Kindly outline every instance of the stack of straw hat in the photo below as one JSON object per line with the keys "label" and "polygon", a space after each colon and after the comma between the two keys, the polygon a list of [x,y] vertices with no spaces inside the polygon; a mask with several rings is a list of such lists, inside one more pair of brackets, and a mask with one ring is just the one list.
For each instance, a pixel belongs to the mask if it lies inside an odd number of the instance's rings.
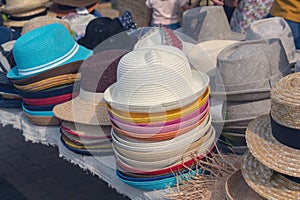
{"label": "stack of straw hat", "polygon": [[214,148],[215,132],[212,126],[209,105],[209,77],[205,74],[191,69],[187,59],[182,51],[175,47],[164,45],[141,48],[128,53],[119,62],[117,74],[117,82],[112,85],[105,91],[104,96],[113,128],[111,132],[117,167],[117,175],[125,183],[140,189],[147,190],[162,189],[176,184],[176,177],[183,178],[196,172],[186,168],[193,169],[193,165],[196,158],[200,159]]}
{"label": "stack of straw hat", "polygon": [[9,108],[20,108],[22,103],[22,100],[20,96],[16,91],[16,89],[12,83],[6,76],[7,72],[13,67],[15,66],[15,62],[14,60],[12,51],[15,41],[13,40],[14,41],[7,42],[1,45],[0,48],[0,107]]}
{"label": "stack of straw hat", "polygon": [[270,39],[268,40],[254,40],[241,42],[233,44],[225,48],[218,54],[217,61],[217,69],[211,83],[212,90],[211,95],[213,99],[223,101],[222,119],[213,118],[213,123],[217,130],[222,131],[223,141],[219,141],[221,146],[230,147],[230,149],[241,154],[248,150],[245,141],[245,130],[250,121],[260,115],[269,113],[270,109],[270,91],[274,84],[283,77],[291,73],[288,60],[282,44],[279,39]]}
{"label": "stack of straw hat", "polygon": [[[246,152],[243,157],[241,170],[245,181],[252,189],[261,196],[267,199],[300,199],[300,154],[299,136],[300,106],[299,102],[300,86],[300,73],[295,73],[282,78],[275,86],[272,90],[271,95],[271,113],[259,117],[252,121],[247,128],[246,135],[247,144],[250,151]],[[238,187],[239,181],[232,187]]]}
{"label": "stack of straw hat", "polygon": [[4,25],[6,26],[17,27],[21,27],[29,20],[39,16],[47,16],[56,17],[55,13],[48,12],[46,8],[46,4],[50,1],[48,0],[40,0],[36,1],[32,0],[6,0],[6,4],[0,7],[0,11],[6,14],[8,19],[4,21]]}
{"label": "stack of straw hat", "polygon": [[33,123],[37,125],[58,125],[59,121],[54,116],[52,110],[55,105],[70,100],[73,95],[77,95],[79,91],[73,91],[73,84],[80,80],[80,74],[77,74],[78,69],[83,60],[84,60],[93,54],[93,52],[77,44],[73,39],[66,28],[62,24],[54,23],[37,28],[30,31],[21,36],[16,42],[13,49],[13,56],[17,65],[8,72],[7,76],[14,84],[23,100],[23,109],[28,119]]}
{"label": "stack of straw hat", "polygon": [[124,50],[111,50],[95,54],[83,62],[79,71],[81,75],[80,92],[79,96],[67,102],[55,106],[53,110],[55,116],[63,121],[60,126],[61,130],[61,141],[68,149],[78,154],[99,156],[104,155],[113,154],[111,143],[111,135],[110,137],[111,123],[108,116],[105,102],[103,98],[103,94],[106,88],[116,81],[116,76],[118,63],[122,56],[129,51]]}

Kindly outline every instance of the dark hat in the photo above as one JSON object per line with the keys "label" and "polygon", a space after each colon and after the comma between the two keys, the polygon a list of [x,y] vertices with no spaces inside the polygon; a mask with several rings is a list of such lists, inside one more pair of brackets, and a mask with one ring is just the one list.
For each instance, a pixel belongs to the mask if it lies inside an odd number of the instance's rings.
{"label": "dark hat", "polygon": [[18,39],[20,37],[20,33],[16,31],[13,29],[8,28],[3,26],[0,26],[0,45],[1,45],[9,41]]}
{"label": "dark hat", "polygon": [[97,18],[91,21],[88,25],[86,29],[86,33],[84,37],[78,40],[79,44],[86,47],[86,48],[91,49],[95,48],[100,43],[114,35],[124,31],[124,28],[118,18],[113,19],[106,17],[100,17],[102,18]]}
{"label": "dark hat", "polygon": [[57,3],[57,4],[69,6],[76,7],[83,7],[91,5],[97,3],[98,0],[52,0],[53,3]]}

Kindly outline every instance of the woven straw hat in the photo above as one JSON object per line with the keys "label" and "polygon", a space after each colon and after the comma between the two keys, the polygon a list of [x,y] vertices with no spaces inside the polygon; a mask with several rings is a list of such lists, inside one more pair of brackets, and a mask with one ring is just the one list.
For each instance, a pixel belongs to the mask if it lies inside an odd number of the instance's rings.
{"label": "woven straw hat", "polygon": [[204,6],[202,7],[198,7],[188,10],[183,13],[182,20],[182,28],[178,29],[177,30],[189,36],[195,40],[199,42],[211,40],[244,40],[246,35],[236,32],[232,32],[226,16],[223,8],[218,6]]}
{"label": "woven straw hat", "polygon": [[112,107],[120,110],[132,112],[140,112],[147,113],[158,112],[183,107],[198,99],[207,89],[209,81],[209,77],[204,73],[191,70],[189,63],[182,51],[174,47],[165,45],[134,50],[123,57],[118,65],[117,78],[117,82],[111,86],[105,91],[104,96],[105,101]]}
{"label": "woven straw hat", "polygon": [[[286,178],[278,173],[273,171],[265,166],[257,160],[254,156],[247,152],[243,157],[241,170],[244,178],[248,185],[256,192],[263,197],[267,199],[271,199],[294,200],[300,199],[300,184],[292,181]],[[279,161],[280,157],[279,157],[272,162],[275,163]]]}
{"label": "woven straw hat", "polygon": [[49,0],[40,0],[36,1],[32,0],[6,0],[6,5],[2,5],[4,6],[0,7],[0,11],[4,13],[10,14],[10,15],[22,13],[34,10],[38,8],[45,7]]}
{"label": "woven straw hat", "polygon": [[250,27],[246,35],[246,40],[266,39],[273,38],[278,38],[280,39],[282,43],[288,58],[290,64],[294,64],[300,57],[300,51],[296,51],[293,35],[291,30],[287,22],[281,17],[271,17],[273,18],[268,18],[255,21],[254,22],[250,24]]}
{"label": "woven straw hat", "polygon": [[225,185],[227,197],[228,200],[237,200],[241,199],[246,200],[261,200],[266,199],[260,196],[253,190],[248,186],[243,177],[241,170],[238,170],[229,177],[228,178]]}
{"label": "woven straw hat", "polygon": [[69,24],[66,22],[55,17],[43,16],[39,16],[41,17],[36,17],[32,19],[25,23],[22,29],[21,35],[22,33],[22,35],[31,30],[48,24],[59,23],[65,26],[65,28],[70,32],[68,33],[72,34],[72,32]]}
{"label": "woven straw hat", "polygon": [[217,61],[217,68],[218,73],[215,74],[214,82],[211,86],[211,94],[213,98],[224,98],[225,95],[228,101],[248,101],[264,99],[268,98],[273,85],[283,77],[291,73],[287,57],[281,42],[279,39],[271,39],[267,40],[262,40],[244,41],[231,45],[224,49],[218,54]]}
{"label": "woven straw hat", "polygon": [[58,126],[59,124],[59,119],[55,118],[57,117],[49,116],[37,116],[31,115],[27,113],[25,113],[26,118],[32,123],[39,126]]}
{"label": "woven straw hat", "polygon": [[300,103],[299,105],[300,81],[300,73],[295,73],[281,79],[272,90],[271,101],[271,120],[270,115],[266,115],[259,117],[250,123],[246,132],[246,138],[247,144],[252,154],[264,165],[278,172],[296,177],[300,177],[300,151],[297,138],[300,127],[299,122],[300,114],[299,109]]}
{"label": "woven straw hat", "polygon": [[103,97],[103,93],[107,87],[116,81],[116,74],[118,63],[122,56],[129,51],[123,50],[111,50],[96,54],[92,56],[83,62],[79,71],[81,72],[81,77],[80,92],[79,96],[71,101],[55,106],[53,110],[54,114],[59,118],[63,120],[68,121],[79,123],[94,125],[111,125],[108,115],[107,117],[107,109]]}
{"label": "woven straw hat", "polygon": [[11,79],[22,79],[30,77],[60,66],[69,63],[81,60],[84,60],[93,54],[93,52],[77,44],[73,39],[65,27],[61,24],[56,23],[54,24],[49,24],[35,29],[29,32],[31,34],[25,34],[20,37],[16,42],[13,49],[16,65],[13,69],[8,72],[7,77]]}

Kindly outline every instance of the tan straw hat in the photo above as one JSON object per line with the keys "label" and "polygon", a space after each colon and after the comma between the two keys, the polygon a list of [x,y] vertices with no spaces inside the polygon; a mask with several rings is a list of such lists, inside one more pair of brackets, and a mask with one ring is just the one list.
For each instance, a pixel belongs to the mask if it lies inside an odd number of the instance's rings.
{"label": "tan straw hat", "polygon": [[260,163],[249,151],[244,154],[242,162],[242,166],[241,168],[243,176],[248,185],[256,192],[263,197],[269,199],[292,200],[296,200],[300,199],[300,184],[292,181],[277,173]]}
{"label": "tan straw hat", "polygon": [[239,199],[248,200],[261,200],[265,199],[257,194],[254,190],[251,189],[245,181],[242,174],[241,170],[238,170],[229,177],[228,178],[225,185],[226,192],[227,198],[229,200],[241,200]]}
{"label": "tan straw hat", "polygon": [[32,19],[25,23],[22,29],[21,35],[22,33],[22,35],[31,30],[48,24],[56,23],[60,23],[64,25],[71,35],[72,32],[70,26],[67,22],[57,18],[54,15],[53,17],[47,16],[39,16],[41,17],[36,17]]}
{"label": "tan straw hat", "polygon": [[252,154],[263,164],[276,171],[291,176],[300,178],[300,154],[299,139],[300,121],[299,123],[300,115],[300,86],[300,73],[294,73],[283,78],[276,84],[271,93],[271,115],[264,115],[259,117],[250,123],[246,131],[246,138],[247,144]]}
{"label": "tan straw hat", "polygon": [[46,4],[50,1],[48,0],[6,0],[6,4],[1,7],[0,6],[0,11],[11,15],[13,14],[17,14],[26,12],[34,10],[38,8],[44,7],[45,9]]}

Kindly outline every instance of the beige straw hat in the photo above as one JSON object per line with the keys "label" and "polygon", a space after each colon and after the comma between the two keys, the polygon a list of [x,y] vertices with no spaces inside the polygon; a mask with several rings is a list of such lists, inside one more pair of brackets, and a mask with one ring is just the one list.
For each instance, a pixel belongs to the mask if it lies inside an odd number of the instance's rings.
{"label": "beige straw hat", "polygon": [[48,24],[56,23],[60,23],[64,25],[71,35],[72,33],[70,26],[67,22],[57,18],[54,15],[53,17],[47,16],[39,16],[41,17],[36,17],[32,19],[25,23],[22,29],[21,35],[22,33],[22,35],[31,30]]}
{"label": "beige straw hat", "polygon": [[247,144],[252,154],[263,164],[272,169],[281,173],[296,177],[300,177],[300,156],[299,141],[297,138],[300,128],[300,121],[299,123],[300,115],[300,86],[300,73],[294,73],[283,78],[276,84],[271,93],[271,115],[264,115],[259,117],[250,123],[246,131],[246,138]]}
{"label": "beige straw hat", "polygon": [[[263,197],[269,199],[292,200],[296,200],[300,199],[300,184],[292,181],[265,166],[261,163],[248,151],[244,154],[242,162],[242,166],[241,168],[243,176],[248,185],[256,192]],[[270,154],[272,153],[268,153],[268,155]],[[279,160],[280,158],[276,159]]]}
{"label": "beige straw hat", "polygon": [[44,7],[45,9],[46,4],[50,1],[48,0],[6,0],[6,4],[0,7],[0,11],[11,15],[22,13],[34,10],[38,8]]}
{"label": "beige straw hat", "polygon": [[57,117],[47,116],[38,116],[28,115],[30,114],[25,113],[25,115],[30,122],[36,125],[41,126],[58,126],[59,124],[59,119],[55,118]]}
{"label": "beige straw hat", "polygon": [[242,174],[241,170],[238,170],[229,177],[228,178],[225,185],[226,192],[227,198],[229,200],[241,200],[239,199],[248,200],[261,200],[266,199],[260,196],[253,190],[248,185],[245,181]]}

